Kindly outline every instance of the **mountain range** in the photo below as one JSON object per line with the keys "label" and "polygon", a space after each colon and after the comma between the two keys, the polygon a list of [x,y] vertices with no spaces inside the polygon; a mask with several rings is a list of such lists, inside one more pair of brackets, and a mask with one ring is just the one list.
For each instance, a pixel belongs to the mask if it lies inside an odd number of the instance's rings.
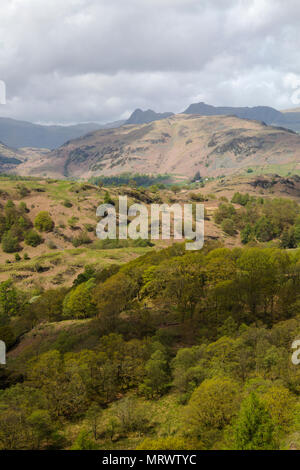
{"label": "mountain range", "polygon": [[102,125],[94,123],[85,123],[68,126],[56,125],[41,125],[23,121],[7,118],[0,118],[0,141],[6,145],[13,148],[21,148],[25,147],[44,148],[52,149],[57,148],[69,140],[74,139],[96,130],[104,128],[111,128],[122,125],[126,121],[119,121]]}
{"label": "mountain range", "polygon": [[157,113],[151,110],[143,111],[137,108],[128,119],[106,124],[89,123],[70,126],[45,126],[0,117],[0,171],[26,175],[85,178],[93,176],[118,174],[126,172],[135,172],[151,174],[166,173],[189,177],[199,171],[204,176],[214,176],[233,173],[247,167],[289,164],[300,165],[300,136],[288,125],[293,121],[295,130],[298,124],[300,130],[300,112],[296,110],[287,110],[282,112],[270,107],[260,106],[251,108],[245,107],[215,107],[201,102],[190,105],[182,114],[164,113]]}
{"label": "mountain range", "polygon": [[42,154],[39,158],[37,153],[32,159],[18,151],[15,157],[24,161],[16,166],[14,172],[24,175],[47,176],[57,178],[67,177],[80,178],[103,175],[114,175],[126,172],[154,174],[171,174],[190,178],[199,171],[202,176],[217,176],[229,174],[251,167],[284,164],[298,164],[300,160],[300,136],[292,131],[278,127],[269,126],[259,121],[238,118],[234,116],[203,116],[187,114],[180,114],[146,124],[126,125],[118,128],[97,130],[79,138],[68,142],[59,148]]}
{"label": "mountain range", "polygon": [[[131,125],[144,124],[168,118],[175,114],[171,112],[158,113],[150,109],[144,111],[140,109],[136,109],[127,120],[120,120],[104,124],[90,122],[67,126],[59,125],[43,125],[6,118],[0,118],[0,141],[9,147],[17,149],[26,147],[46,149],[54,149],[58,148],[65,143],[71,140],[76,139],[96,130],[120,127],[124,125]],[[204,116],[233,115],[242,119],[248,119],[262,121],[269,125],[281,126],[295,131],[300,133],[300,110],[296,108],[295,110],[289,110],[281,112],[271,107],[263,106],[251,107],[215,107],[202,102],[192,104],[182,113]]]}

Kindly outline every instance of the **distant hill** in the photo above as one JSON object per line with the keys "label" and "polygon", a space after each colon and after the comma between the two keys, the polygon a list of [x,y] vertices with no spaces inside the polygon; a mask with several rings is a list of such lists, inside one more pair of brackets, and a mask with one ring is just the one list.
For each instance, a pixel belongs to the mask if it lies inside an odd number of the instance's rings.
{"label": "distant hill", "polygon": [[243,119],[249,119],[261,121],[265,122],[267,124],[271,124],[281,122],[283,118],[282,113],[271,107],[263,106],[251,107],[215,107],[202,102],[199,103],[191,104],[184,112],[184,114],[198,114],[203,116],[222,115],[233,115]]}
{"label": "distant hill", "polygon": [[18,165],[16,171],[23,175],[46,175],[52,177],[70,177],[87,178],[100,175],[114,175],[126,172],[153,174],[169,174],[193,177],[198,170],[202,176],[215,176],[235,173],[240,170],[254,166],[286,164],[300,162],[300,136],[283,128],[272,127],[257,121],[238,118],[234,116],[204,116],[179,114],[162,120],[140,125],[125,126],[115,129],[99,130],[67,143],[58,149],[46,154],[41,158],[28,159],[24,164]]}
{"label": "distant hill", "polygon": [[20,156],[17,150],[9,148],[9,147],[4,144],[5,143],[0,142],[0,172],[4,172],[13,169],[20,164],[23,163],[24,159],[19,157]]}
{"label": "distant hill", "polygon": [[298,107],[296,108],[292,108],[284,110],[281,110],[281,113],[300,113],[300,108]]}
{"label": "distant hill", "polygon": [[173,115],[175,113],[169,112],[161,113],[157,113],[150,109],[144,111],[140,109],[136,109],[132,114],[125,124],[143,124],[167,118]]}
{"label": "distant hill", "polygon": [[248,119],[262,121],[269,125],[280,126],[292,130],[296,132],[300,132],[300,108],[290,109],[292,110],[279,111],[274,108],[265,106],[247,107],[215,107],[202,102],[191,104],[184,112],[184,114],[195,114],[204,116],[223,115],[233,115],[243,119]]}
{"label": "distant hill", "polygon": [[80,124],[69,126],[62,126],[56,125],[50,126],[34,124],[29,122],[16,120],[8,118],[0,118],[0,140],[6,145],[10,147],[17,148],[27,147],[44,148],[52,149],[57,148],[69,140],[77,138],[96,130],[109,127],[117,127],[123,124],[125,121],[120,121],[103,125],[94,123]]}

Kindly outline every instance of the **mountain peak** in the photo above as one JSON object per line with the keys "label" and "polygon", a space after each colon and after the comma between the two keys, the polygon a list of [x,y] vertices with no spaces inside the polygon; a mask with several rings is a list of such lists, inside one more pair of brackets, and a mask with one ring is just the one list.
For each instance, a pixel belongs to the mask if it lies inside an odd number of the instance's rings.
{"label": "mountain peak", "polygon": [[131,115],[125,124],[141,124],[148,123],[159,120],[164,119],[173,115],[173,113],[169,112],[161,113],[157,113],[154,111],[150,109],[143,111],[142,109],[138,108],[131,114]]}
{"label": "mountain peak", "polygon": [[205,116],[220,115],[234,115],[237,117],[244,119],[248,119],[262,121],[266,122],[268,124],[275,124],[283,123],[285,119],[284,115],[279,111],[274,108],[266,106],[246,107],[216,107],[202,102],[191,104],[184,112],[184,114],[197,114]]}

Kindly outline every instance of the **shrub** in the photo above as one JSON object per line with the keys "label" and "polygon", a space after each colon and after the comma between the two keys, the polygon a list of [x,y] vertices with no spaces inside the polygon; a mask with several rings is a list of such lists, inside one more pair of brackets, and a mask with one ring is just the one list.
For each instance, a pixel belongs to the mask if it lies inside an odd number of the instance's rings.
{"label": "shrub", "polygon": [[91,240],[86,232],[81,232],[78,237],[72,239],[72,243],[74,247],[78,247],[85,244],[89,244],[92,243],[92,240]]}
{"label": "shrub", "polygon": [[25,243],[30,246],[35,247],[42,243],[43,240],[42,239],[38,233],[34,230],[31,230],[27,232],[25,236]]}
{"label": "shrub", "polygon": [[91,232],[95,231],[95,226],[92,224],[87,223],[83,225],[85,226],[83,227],[88,231],[86,232]]}
{"label": "shrub", "polygon": [[68,220],[68,224],[71,229],[75,229],[76,225],[77,221],[78,223],[78,218],[74,216],[73,216],[69,219]]}
{"label": "shrub", "polygon": [[68,200],[65,200],[63,203],[64,207],[69,208],[70,208],[74,205]]}
{"label": "shrub", "polygon": [[4,234],[2,238],[2,248],[5,253],[14,253],[20,250],[19,243],[17,237],[14,237],[10,231],[9,231],[5,233]]}
{"label": "shrub", "polygon": [[50,249],[56,249],[57,247],[55,243],[51,240],[50,239],[47,243],[47,247]]}
{"label": "shrub", "polygon": [[42,232],[48,232],[52,231],[54,227],[54,223],[50,215],[47,211],[41,211],[36,217],[34,221],[34,224],[35,228]]}
{"label": "shrub", "polygon": [[229,218],[222,220],[221,226],[222,230],[227,234],[231,236],[234,236],[236,233],[236,231],[234,227],[234,223],[232,219],[227,219]]}
{"label": "shrub", "polygon": [[85,318],[92,317],[96,313],[95,306],[92,296],[92,292],[94,287],[94,283],[93,279],[91,279],[84,283],[80,284],[76,287],[71,290],[66,296],[63,303],[63,316],[66,318]]}
{"label": "shrub", "polygon": [[194,201],[201,202],[205,201],[206,200],[207,200],[202,194],[198,193],[191,193],[190,195],[190,199]]}
{"label": "shrub", "polygon": [[108,204],[115,205],[115,202],[112,200],[110,195],[108,191],[105,191],[104,202],[104,204]]}

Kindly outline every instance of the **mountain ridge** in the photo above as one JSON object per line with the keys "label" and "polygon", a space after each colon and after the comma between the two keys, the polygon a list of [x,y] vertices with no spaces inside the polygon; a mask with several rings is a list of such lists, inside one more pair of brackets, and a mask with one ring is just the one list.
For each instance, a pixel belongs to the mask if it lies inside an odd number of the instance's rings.
{"label": "mountain ridge", "polygon": [[18,174],[56,177],[88,178],[101,175],[114,175],[126,172],[153,174],[166,173],[191,178],[198,170],[202,176],[215,176],[234,173],[252,166],[296,163],[300,161],[300,136],[291,131],[278,127],[273,127],[257,121],[238,118],[234,116],[203,116],[178,114],[162,120],[140,125],[127,125],[113,129],[99,130],[67,143],[58,149],[43,155],[41,159],[28,160],[17,167]]}

